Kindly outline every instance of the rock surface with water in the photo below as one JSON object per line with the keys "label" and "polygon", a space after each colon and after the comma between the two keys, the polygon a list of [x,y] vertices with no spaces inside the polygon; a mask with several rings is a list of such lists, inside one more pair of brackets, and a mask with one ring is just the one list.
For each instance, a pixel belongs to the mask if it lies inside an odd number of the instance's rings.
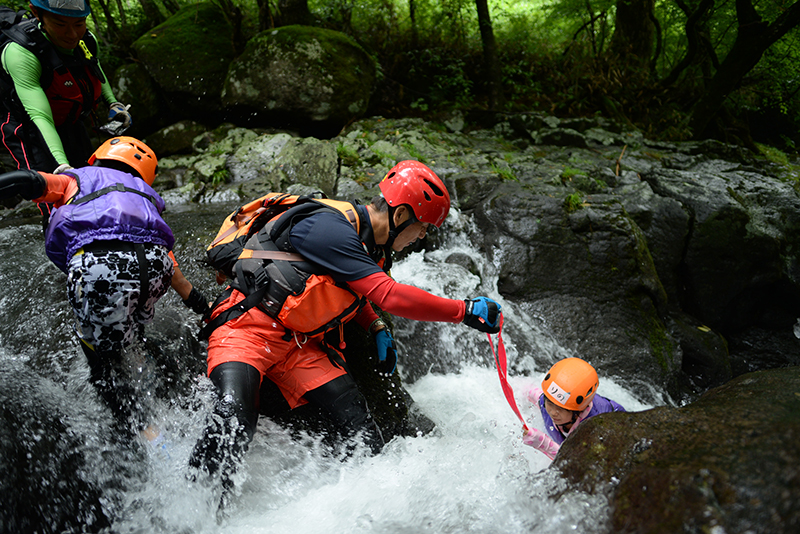
{"label": "rock surface with water", "polygon": [[[376,117],[357,122],[329,140],[226,124],[205,132],[194,123],[159,131],[160,171],[156,186],[169,205],[165,215],[177,234],[176,255],[209,298],[220,291],[198,266],[208,244],[231,207],[272,190],[299,192],[321,190],[333,197],[368,202],[387,170],[402,158],[424,161],[447,182],[455,208],[441,229],[416,247],[415,266],[444,274],[419,280],[424,288],[454,299],[490,293],[505,301],[511,374],[537,374],[566,353],[588,359],[603,377],[613,377],[650,404],[686,404],[682,409],[666,408],[618,417],[634,417],[637,424],[613,427],[620,446],[607,456],[609,468],[597,481],[622,480],[613,461],[645,461],[653,448],[640,440],[678,439],[662,430],[673,423],[698,440],[697,461],[684,473],[685,457],[663,457],[663,471],[687,477],[671,498],[705,494],[709,507],[670,508],[670,500],[644,499],[636,492],[613,493],[615,521],[623,506],[639,506],[642,517],[678,517],[682,525],[744,525],[766,520],[756,504],[770,501],[778,521],[791,521],[779,491],[796,483],[790,468],[780,472],[783,452],[763,463],[774,475],[748,479],[729,460],[754,450],[785,451],[796,461],[791,413],[785,411],[783,433],[748,424],[759,398],[765,411],[777,397],[753,370],[800,364],[800,343],[796,331],[800,312],[798,258],[800,205],[793,168],[775,165],[745,150],[717,143],[656,143],[600,119],[565,121],[552,117],[527,114],[499,119],[492,128],[467,130],[457,115],[442,125],[415,119],[393,120]],[[455,373],[466,363],[488,365],[486,340],[461,325],[438,325],[393,318],[404,380],[409,384],[433,373]],[[23,351],[30,343],[30,324],[46,336],[40,343],[51,348],[48,358],[38,354],[17,364],[38,371],[75,365],[66,307],[52,326],[36,323],[49,317],[25,315],[26,306],[66,305],[55,300],[64,277],[43,258],[34,275],[48,284],[31,284],[27,300],[11,299],[4,305],[9,318],[0,328],[4,346]],[[406,395],[398,377],[388,382],[371,375],[369,358],[361,358],[359,381],[388,436],[429,432],[431,424]],[[154,326],[169,359],[180,352],[192,361],[168,360],[164,397],[177,404],[191,377],[203,371],[203,349],[191,340],[191,331],[163,315]],[[96,513],[97,494],[90,483],[83,499],[64,503],[71,513]],[[46,428],[42,443],[56,451],[58,425],[21,426],[34,433]],[[29,202],[2,213],[7,220],[36,213]],[[347,341],[352,350],[369,353],[368,341],[349,331]],[[569,438],[557,465],[582,458]],[[26,237],[27,256],[44,254],[32,236]],[[788,370],[772,387],[797,388]],[[462,252],[452,241],[466,238],[477,254]],[[701,393],[740,375],[744,376],[692,403]],[[17,254],[4,259],[5,272],[13,275]],[[738,491],[755,495],[752,506],[742,506]],[[644,474],[661,489],[662,470]],[[57,465],[47,483],[59,484],[63,469]],[[598,481],[587,489],[602,494],[610,490]],[[729,433],[712,426],[712,419],[729,423]],[[277,413],[274,418],[288,425],[303,425]],[[554,342],[549,345],[529,334],[532,329]],[[726,477],[734,477],[736,491],[727,489]],[[599,440],[586,442],[588,447],[604,447]],[[174,328],[181,328],[179,339],[171,339]],[[793,409],[793,391],[784,406]]]}
{"label": "rock surface with water", "polygon": [[729,534],[750,532],[795,533],[800,527],[800,367],[792,367],[745,374],[707,392],[697,401],[681,408],[661,407],[642,412],[606,414],[587,420],[566,440],[553,465],[579,489],[608,494],[612,510],[612,530],[621,533],[725,532]]}
{"label": "rock surface with water", "polygon": [[[792,169],[777,166],[744,149],[713,142],[667,144],[650,142],[635,131],[623,131],[602,120],[565,121],[528,114],[500,121],[490,130],[457,131],[416,119],[400,120],[368,119],[354,123],[334,139],[325,140],[225,126],[196,139],[194,153],[161,159],[161,183],[180,187],[164,193],[170,203],[252,199],[271,190],[322,191],[329,196],[366,202],[379,191],[376,184],[399,159],[423,160],[449,184],[454,207],[473,221],[465,228],[461,219],[450,219],[436,235],[428,237],[423,249],[431,251],[456,231],[466,230],[495,269],[497,291],[526,312],[516,319],[539,323],[554,335],[560,345],[589,361],[604,373],[658,387],[676,399],[688,398],[746,371],[800,362],[800,341],[792,330],[800,312],[800,199]],[[426,341],[414,350],[433,370],[457,367],[437,358],[436,350]],[[523,345],[518,348],[543,366],[557,357]],[[398,323],[415,330],[419,339],[435,338],[435,325]],[[455,257],[447,262],[467,276],[472,266]],[[568,129],[570,136],[553,135]],[[479,281],[490,275],[478,272]]]}

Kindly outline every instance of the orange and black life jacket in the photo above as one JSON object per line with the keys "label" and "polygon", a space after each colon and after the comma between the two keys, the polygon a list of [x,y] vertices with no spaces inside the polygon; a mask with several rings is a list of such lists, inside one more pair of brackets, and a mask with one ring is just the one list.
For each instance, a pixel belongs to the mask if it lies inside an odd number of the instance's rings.
{"label": "orange and black life jacket", "polygon": [[[233,279],[229,289],[216,302],[223,302],[234,288],[246,295],[245,300],[218,315],[201,330],[201,338],[207,337],[217,327],[239,316],[255,306],[277,320],[292,333],[312,337],[339,327],[356,315],[365,302],[363,296],[355,292],[345,283],[338,283],[331,277],[292,249],[289,238],[293,226],[302,219],[322,212],[341,213],[350,223],[362,239],[367,251],[380,267],[386,267],[384,249],[374,246],[370,224],[363,225],[354,203],[305,196],[270,194],[241,208],[229,216],[207,252],[210,264]],[[233,253],[238,252],[232,262]]]}

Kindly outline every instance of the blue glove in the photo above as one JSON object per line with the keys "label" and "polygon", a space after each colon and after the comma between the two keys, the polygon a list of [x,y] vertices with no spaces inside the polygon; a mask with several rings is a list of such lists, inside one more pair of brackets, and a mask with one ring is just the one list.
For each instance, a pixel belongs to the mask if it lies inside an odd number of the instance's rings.
{"label": "blue glove", "polygon": [[376,370],[383,375],[390,376],[395,372],[397,360],[397,355],[394,340],[388,328],[384,328],[375,332],[374,337],[377,346],[378,362],[376,366]]}
{"label": "blue glove", "polygon": [[128,107],[119,102],[114,102],[109,107],[109,111],[107,119],[110,122],[118,122],[122,125],[116,129],[120,132],[126,130],[132,123],[132,117],[128,111]]}
{"label": "blue glove", "polygon": [[465,300],[466,304],[466,309],[463,321],[466,325],[476,329],[480,331],[492,334],[497,333],[500,331],[499,322],[501,315],[501,305],[490,298],[484,297],[477,297],[477,298]]}

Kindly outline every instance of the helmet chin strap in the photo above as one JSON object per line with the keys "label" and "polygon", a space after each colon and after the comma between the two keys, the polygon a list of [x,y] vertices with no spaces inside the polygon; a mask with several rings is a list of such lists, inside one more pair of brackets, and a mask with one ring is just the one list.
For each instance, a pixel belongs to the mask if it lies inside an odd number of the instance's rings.
{"label": "helmet chin strap", "polygon": [[[394,222],[394,214],[397,208],[389,206],[389,235],[387,241],[384,246],[387,252],[387,256],[390,254],[392,245],[396,239],[402,232],[407,227],[417,222],[417,220],[414,216],[410,216],[406,221],[395,227]],[[410,211],[410,208],[406,208]]]}

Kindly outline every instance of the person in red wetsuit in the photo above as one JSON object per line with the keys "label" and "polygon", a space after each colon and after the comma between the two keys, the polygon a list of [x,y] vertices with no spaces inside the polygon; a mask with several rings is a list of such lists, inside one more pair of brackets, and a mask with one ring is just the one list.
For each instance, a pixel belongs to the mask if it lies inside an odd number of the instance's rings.
{"label": "person in red wetsuit", "polygon": [[[337,347],[326,342],[324,333],[301,334],[286,325],[298,323],[294,316],[329,311],[334,320],[323,327],[336,332],[338,324],[354,319],[374,336],[378,350],[378,370],[388,375],[395,371],[396,353],[393,336],[366,300],[388,313],[416,320],[461,323],[491,334],[499,331],[501,305],[486,297],[460,300],[438,297],[420,289],[396,282],[388,274],[392,251],[398,252],[425,236],[430,224],[440,228],[450,208],[450,196],[442,180],[428,167],[416,161],[403,161],[394,166],[379,185],[382,194],[366,206],[346,203],[350,209],[332,208],[336,200],[313,210],[300,205],[276,217],[249,239],[233,270],[235,279],[215,306],[210,319],[219,323],[210,335],[208,350],[208,375],[219,392],[214,418],[193,452],[190,465],[214,473],[232,468],[246,449],[255,432],[259,413],[259,391],[264,379],[275,383],[292,409],[309,402],[321,407],[347,438],[359,432],[375,454],[380,451],[385,442]],[[306,276],[314,272],[314,292],[309,306],[287,299],[279,288],[288,284],[293,272]],[[294,262],[263,259],[245,259],[248,255],[270,250],[293,254]],[[254,294],[259,299],[257,307],[246,299]],[[296,305],[288,316],[277,313]],[[307,293],[312,285],[309,277],[305,284]],[[295,269],[285,274],[288,263]]]}

